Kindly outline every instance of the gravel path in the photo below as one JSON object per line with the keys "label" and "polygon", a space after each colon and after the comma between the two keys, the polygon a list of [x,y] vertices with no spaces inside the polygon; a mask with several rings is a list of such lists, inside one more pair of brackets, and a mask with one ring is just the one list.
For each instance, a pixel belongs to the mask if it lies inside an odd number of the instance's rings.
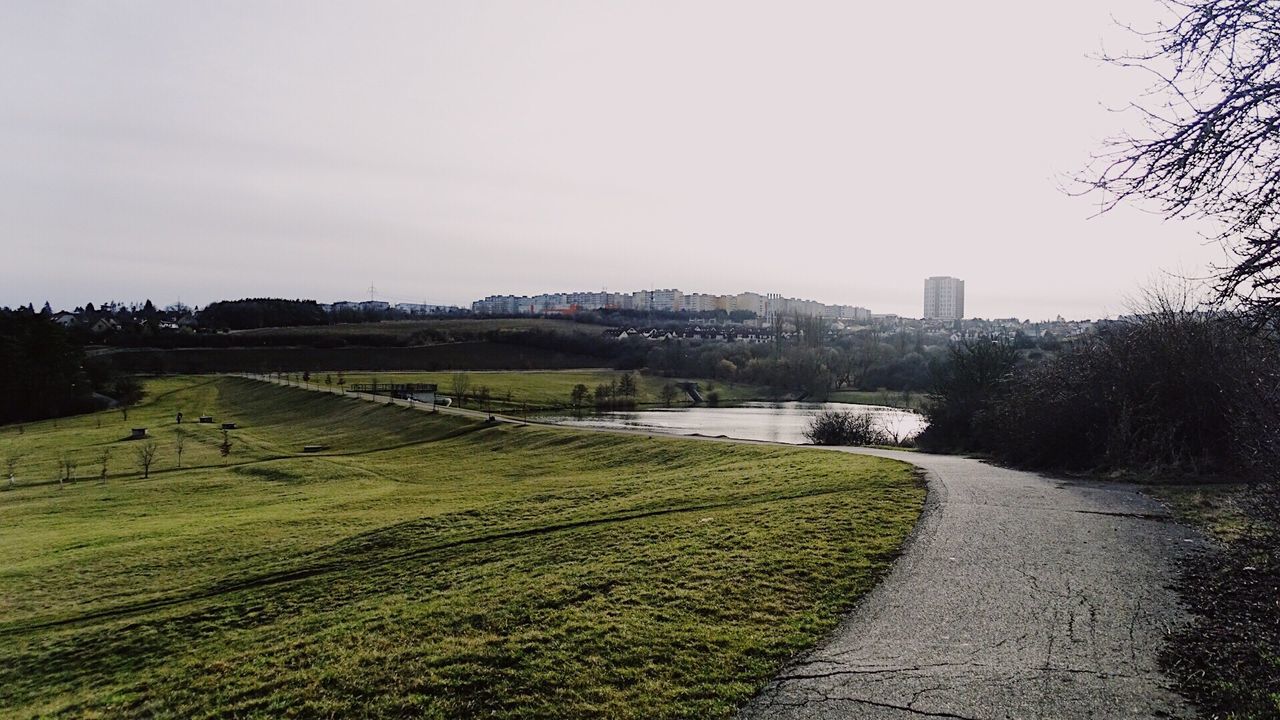
{"label": "gravel path", "polygon": [[1129,485],[1060,481],[959,457],[887,451],[845,449],[909,462],[927,470],[930,498],[914,536],[893,570],[823,645],[789,665],[741,714],[743,719],[806,718],[1141,718],[1194,716],[1158,669],[1156,658],[1167,627],[1184,619],[1170,583],[1178,556],[1200,541],[1191,531],[1171,521],[1164,508]]}

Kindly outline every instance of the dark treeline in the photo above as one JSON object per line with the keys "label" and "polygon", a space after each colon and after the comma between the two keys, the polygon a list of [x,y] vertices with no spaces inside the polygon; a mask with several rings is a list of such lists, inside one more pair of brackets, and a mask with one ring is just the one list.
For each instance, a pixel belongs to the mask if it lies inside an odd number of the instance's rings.
{"label": "dark treeline", "polygon": [[[696,324],[753,319],[749,311],[699,313],[627,310],[603,310],[575,313],[572,321],[601,326],[601,334],[537,327],[487,329],[471,326],[406,327],[395,323],[378,326],[381,321],[411,317],[393,309],[349,307],[329,312],[313,300],[252,298],[213,303],[198,312],[177,304],[158,311],[149,301],[140,307],[109,303],[101,310],[77,308],[77,320],[68,326],[76,341],[122,348],[156,349],[160,353],[132,356],[109,363],[134,372],[259,370],[318,367],[312,358],[223,354],[201,364],[186,354],[169,358],[162,351],[198,348],[289,348],[325,350],[348,348],[408,348],[451,343],[494,343],[583,358],[589,363],[624,369],[643,369],[665,376],[703,377],[768,386],[778,395],[820,400],[841,389],[923,391],[930,385],[930,364],[945,352],[946,335],[905,328],[867,328],[855,333],[833,334],[824,320],[806,317],[776,318],[770,327],[753,329],[751,340],[768,335],[772,342],[726,342],[714,339],[674,338],[657,341],[641,337],[620,340],[603,329],[641,326],[681,334]],[[1014,345],[1027,351],[1051,350],[1057,343],[1051,336],[1035,340],[1019,335]],[[353,321],[368,326],[350,335],[332,332],[321,326]],[[494,359],[485,357],[479,367],[494,367]],[[440,367],[459,367],[454,356]],[[257,330],[261,332],[227,334],[226,330]],[[88,321],[109,318],[109,327]],[[245,367],[236,366],[239,357],[247,362]]]}
{"label": "dark treeline", "polygon": [[906,332],[888,334],[866,331],[853,335],[831,336],[821,332],[802,332],[792,337],[776,336],[772,343],[687,342],[676,340],[643,346],[643,359],[632,359],[633,367],[646,367],[653,373],[670,376],[702,377],[767,386],[779,394],[794,393],[817,401],[838,390],[925,390],[930,386],[930,362],[945,352],[944,340]]}
{"label": "dark treeline", "polygon": [[[187,333],[164,335],[140,335],[131,342],[112,342],[116,346],[160,349],[150,354],[104,355],[100,360],[130,371],[154,372],[251,371],[311,369],[333,369],[334,359],[316,351],[364,348],[381,350],[406,349],[450,344],[461,346],[438,364],[423,357],[424,369],[465,368],[468,349],[462,344],[477,344],[476,367],[541,367],[543,362],[534,360],[503,364],[488,356],[494,346],[520,353],[523,347],[538,357],[576,358],[578,365],[607,366],[671,377],[695,377],[767,386],[780,398],[794,395],[818,401],[839,390],[925,391],[931,386],[930,365],[946,353],[946,337],[909,330],[886,332],[868,329],[854,334],[832,334],[820,320],[801,317],[775,328],[770,342],[727,342],[719,340],[682,338],[655,340],[639,337],[619,339],[613,334],[566,331],[548,327],[486,328],[466,325],[413,328],[387,326],[385,332],[375,327],[351,336],[342,336],[319,329],[237,334]],[[205,364],[193,363],[194,355],[163,353],[184,348],[280,350],[274,355],[229,354],[209,355]],[[1033,354],[1041,352],[1029,339],[1016,345]],[[558,360],[546,366],[564,367]],[[237,366],[237,358],[243,358],[245,367]],[[391,362],[390,354],[376,356]]]}
{"label": "dark treeline", "polygon": [[0,423],[36,420],[89,411],[102,405],[94,392],[105,393],[127,404],[140,398],[138,384],[130,378],[120,377],[104,369],[86,368],[83,348],[70,333],[50,319],[48,313],[36,313],[28,309],[11,310],[0,307],[0,399]]}
{"label": "dark treeline", "polygon": [[87,360],[88,367],[116,373],[162,374],[167,373],[193,374],[226,372],[377,371],[502,370],[562,369],[600,366],[598,358],[511,344],[480,342],[459,342],[446,344],[409,347],[277,348],[271,347],[183,348],[160,350],[148,348],[97,354]]}
{"label": "dark treeline", "polygon": [[83,349],[71,341],[65,330],[41,314],[3,309],[0,313],[0,396],[5,400],[0,405],[0,423],[54,417],[90,409],[93,404],[93,387],[83,367]]}
{"label": "dark treeline", "polygon": [[1038,362],[1025,362],[1008,346],[986,342],[956,345],[936,367],[928,428],[920,439],[921,446],[932,450],[980,452],[1028,468],[1105,471],[1172,472],[1191,476],[1262,474],[1280,458],[1280,356],[1274,341],[1251,333],[1252,325],[1232,313],[1192,311],[1160,299],[1147,313],[1106,328],[1070,348]]}
{"label": "dark treeline", "polygon": [[239,300],[214,302],[199,312],[198,316],[202,327],[237,330],[272,327],[323,325],[330,321],[329,316],[315,300],[291,300],[268,298],[252,298]]}
{"label": "dark treeline", "polygon": [[870,330],[851,335],[833,335],[820,319],[801,317],[788,320],[788,332],[783,334],[781,324],[774,332],[772,342],[752,343],[672,338],[658,341],[635,338],[620,340],[609,335],[567,334],[547,329],[502,330],[486,333],[485,339],[597,357],[620,369],[646,369],[649,373],[669,377],[697,377],[767,386],[781,396],[791,394],[819,400],[840,389],[875,390],[925,390],[931,385],[930,362],[945,352],[944,339],[917,332],[882,333]]}

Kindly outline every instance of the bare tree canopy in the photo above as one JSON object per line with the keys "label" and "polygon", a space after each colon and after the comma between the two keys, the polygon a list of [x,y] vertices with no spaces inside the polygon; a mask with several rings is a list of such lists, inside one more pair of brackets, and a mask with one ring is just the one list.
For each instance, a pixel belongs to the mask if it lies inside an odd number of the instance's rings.
{"label": "bare tree canopy", "polygon": [[1236,301],[1268,318],[1280,310],[1280,0],[1159,0],[1171,19],[1150,31],[1133,30],[1145,45],[1145,52],[1105,57],[1112,64],[1149,71],[1156,79],[1154,87],[1132,106],[1144,119],[1145,132],[1113,137],[1082,178],[1088,186],[1106,193],[1105,209],[1131,198],[1153,200],[1167,217],[1208,219],[1217,224],[1220,239],[1232,254],[1232,261],[1220,269],[1218,290],[1223,301]]}

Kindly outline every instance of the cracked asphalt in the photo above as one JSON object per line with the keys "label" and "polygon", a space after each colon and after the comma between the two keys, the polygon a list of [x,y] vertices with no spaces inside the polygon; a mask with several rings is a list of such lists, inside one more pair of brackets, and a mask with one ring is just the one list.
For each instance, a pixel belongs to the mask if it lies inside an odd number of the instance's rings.
{"label": "cracked asphalt", "polygon": [[1193,531],[1172,521],[1163,506],[1124,484],[1065,481],[998,467],[968,458],[843,447],[847,451],[903,460],[926,470],[930,493],[919,525],[893,570],[822,645],[792,663],[739,713],[744,720],[859,718],[1129,718],[1194,717],[1193,711],[1158,668],[1157,655],[1168,628],[1185,620],[1171,585],[1178,557],[1202,541]]}

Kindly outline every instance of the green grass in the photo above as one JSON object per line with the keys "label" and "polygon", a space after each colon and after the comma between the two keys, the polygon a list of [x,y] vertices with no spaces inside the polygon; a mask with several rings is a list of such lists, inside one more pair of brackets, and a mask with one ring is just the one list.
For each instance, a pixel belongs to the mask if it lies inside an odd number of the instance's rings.
{"label": "green grass", "polygon": [[[531,411],[568,407],[571,392],[576,384],[585,384],[592,393],[598,385],[617,380],[625,373],[607,368],[557,371],[467,371],[471,393],[477,393],[481,387],[489,387],[491,398],[490,404],[496,409],[514,412],[526,407]],[[345,374],[347,383],[369,383],[375,380],[380,383],[437,383],[442,394],[452,395],[453,372],[351,372]],[[765,400],[769,397],[766,389],[750,385],[725,383],[718,381],[697,380],[704,396],[712,389],[719,393],[721,406],[753,400]],[[639,403],[649,405],[661,405],[661,389],[665,383],[682,383],[683,379],[657,377],[635,373],[640,388]],[[336,383],[336,373],[313,373],[311,383],[335,388],[324,383],[327,375]],[[691,404],[686,394],[681,392],[673,406],[684,407]]]}
{"label": "green grass", "polygon": [[1220,541],[1229,542],[1239,539],[1252,522],[1247,510],[1241,506],[1241,500],[1247,496],[1249,486],[1245,483],[1218,483],[1214,484],[1157,484],[1149,485],[1143,489],[1165,503],[1179,519],[1205,530]]}
{"label": "green grass", "polygon": [[921,412],[927,400],[927,393],[913,392],[905,394],[899,391],[881,390],[874,391],[854,390],[842,390],[831,393],[827,398],[829,402],[837,402],[894,407]]}
{"label": "green grass", "polygon": [[[872,458],[814,450],[590,433],[531,426],[495,425],[229,378],[178,379],[150,382],[148,398],[125,419],[115,412],[0,429],[0,453],[21,452],[17,490],[0,493],[0,658],[0,717],[69,717],[727,717],[794,653],[816,641],[885,571],[920,512],[924,492],[908,465]],[[192,426],[183,469],[174,468],[172,415],[180,408],[190,417],[204,411],[241,424],[226,467],[216,448],[222,434],[207,426]],[[111,477],[60,485],[51,478],[62,455],[90,459],[106,446],[115,450]],[[132,426],[146,424],[157,438],[160,470],[144,481],[124,462],[132,443],[118,439]],[[331,450],[302,456],[301,445],[321,442]]]}

